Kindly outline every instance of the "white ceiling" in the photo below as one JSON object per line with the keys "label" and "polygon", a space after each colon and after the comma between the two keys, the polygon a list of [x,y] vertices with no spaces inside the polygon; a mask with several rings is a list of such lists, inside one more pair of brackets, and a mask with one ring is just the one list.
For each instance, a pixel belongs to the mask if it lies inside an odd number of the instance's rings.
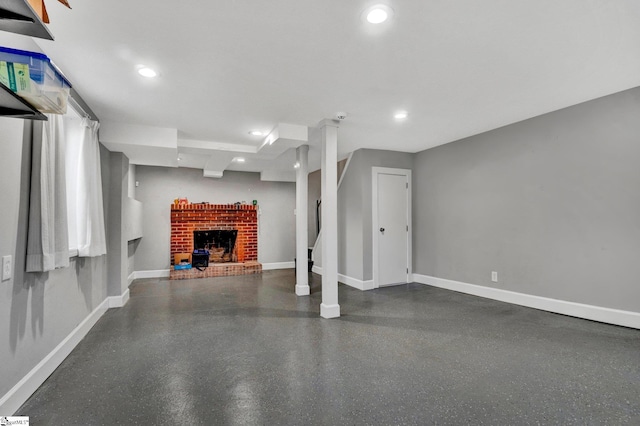
{"label": "white ceiling", "polygon": [[[342,110],[348,113],[339,130],[340,157],[360,147],[415,152],[640,85],[640,4],[635,0],[456,0],[383,0],[379,1],[343,0],[273,0],[265,1],[231,0],[177,2],[150,0],[122,1],[70,0],[73,11],[50,0],[46,1],[56,42],[38,41],[38,45],[55,61],[106,126],[134,125],[171,130],[177,134],[173,154],[184,157],[179,165],[203,168],[207,162],[235,149],[249,160],[244,164],[229,163],[227,170],[291,170],[296,154],[289,148],[280,159],[262,160],[252,152],[264,141],[247,133],[254,129],[269,131],[284,123],[310,127]],[[377,2],[392,6],[395,15],[389,22],[376,26],[363,22],[362,10]],[[135,73],[138,64],[151,65],[161,73],[155,80],[144,79]],[[402,108],[410,112],[409,118],[399,123],[391,115]],[[318,168],[318,147],[311,145],[311,169]],[[134,148],[151,158],[154,142]],[[181,141],[188,146],[199,140],[199,149],[180,149]]]}

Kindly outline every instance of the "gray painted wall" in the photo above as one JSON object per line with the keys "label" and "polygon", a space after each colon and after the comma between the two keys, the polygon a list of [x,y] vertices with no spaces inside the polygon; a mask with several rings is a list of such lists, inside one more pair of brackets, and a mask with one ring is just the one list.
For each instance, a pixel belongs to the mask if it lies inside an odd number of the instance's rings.
{"label": "gray painted wall", "polygon": [[[353,153],[350,164],[346,171],[337,194],[338,198],[337,204],[338,208],[338,273],[357,279],[363,280],[363,247],[364,195],[362,191],[362,174],[366,169],[363,159],[363,149]],[[317,265],[322,266],[322,258]]]}
{"label": "gray painted wall", "polygon": [[127,250],[127,263],[128,261],[127,275],[130,276],[135,270],[135,254],[138,245],[141,239],[135,239],[137,240],[128,241]]}
{"label": "gray painted wall", "polygon": [[136,185],[135,187],[136,179],[136,165],[133,164],[129,164],[128,175],[128,187],[127,196],[131,198],[136,199]]}
{"label": "gray painted wall", "polygon": [[143,203],[144,219],[143,237],[136,251],[135,258],[136,270],[165,270],[170,268],[170,206],[175,198],[186,197],[192,202],[208,202],[221,204],[242,201],[250,203],[256,198],[260,207],[259,215],[258,260],[262,263],[294,261],[295,255],[295,183],[283,182],[261,182],[258,173],[249,173],[225,171],[222,179],[203,178],[202,170],[183,168],[168,168],[137,165],[136,178],[141,184],[136,190],[137,199]]}
{"label": "gray painted wall", "polygon": [[108,196],[110,213],[108,227],[111,231],[107,235],[107,248],[109,256],[108,296],[120,296],[128,289],[129,263],[128,241],[124,224],[126,220],[124,216],[126,199],[128,198],[128,186],[129,160],[122,152],[110,152],[110,182]]}
{"label": "gray painted wall", "polygon": [[[30,174],[30,143],[23,143],[23,136],[29,135],[29,128],[25,131],[23,126],[31,122],[16,119],[0,118],[0,143],[4,148],[0,160],[0,181],[11,184],[0,185],[0,218],[0,256],[12,255],[14,260],[13,279],[0,282],[0,383],[0,397],[4,395],[48,354],[107,297],[107,275],[106,256],[90,259],[72,258],[70,267],[46,273],[24,273],[24,263],[26,248],[28,193]],[[108,182],[108,164],[103,163],[103,179]]]}
{"label": "gray painted wall", "polygon": [[[308,235],[309,247],[313,247],[316,241],[318,233],[317,230],[317,225],[316,202],[321,199],[321,170],[312,171],[308,176]],[[344,159],[337,162],[337,178],[339,183],[348,159]]]}
{"label": "gray painted wall", "polygon": [[[416,155],[413,188],[414,271],[422,274],[551,298],[640,312],[640,148],[640,87],[422,152]],[[490,281],[490,271],[498,271],[498,284]]]}
{"label": "gray painted wall", "polygon": [[[130,276],[135,270],[135,252],[140,241],[141,240],[138,239],[134,240],[128,241],[127,254],[128,257],[127,262],[128,262],[127,275]],[[136,199],[136,165],[129,163],[128,173],[127,177],[128,189],[127,194],[128,198]],[[125,203],[127,202],[125,199]]]}
{"label": "gray painted wall", "polygon": [[413,154],[391,151],[362,149],[354,152],[338,192],[338,273],[360,280],[371,280],[373,276],[372,255],[372,167],[385,167],[406,169],[413,170]]}

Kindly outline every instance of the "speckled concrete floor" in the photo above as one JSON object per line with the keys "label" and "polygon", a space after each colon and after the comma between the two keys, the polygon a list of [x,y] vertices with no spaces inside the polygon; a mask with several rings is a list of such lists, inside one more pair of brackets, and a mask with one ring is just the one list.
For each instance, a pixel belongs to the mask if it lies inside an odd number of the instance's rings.
{"label": "speckled concrete floor", "polygon": [[144,425],[268,425],[581,424],[640,424],[640,331],[566,317],[416,284],[363,292],[340,285],[341,319],[325,320],[318,317],[321,298],[319,277],[314,276],[311,297],[295,297],[293,270],[279,270],[252,276],[179,281],[137,280],[131,287],[131,299],[125,307],[108,311],[87,336],[39,390],[20,409],[18,414],[30,416],[33,425],[139,424]]}

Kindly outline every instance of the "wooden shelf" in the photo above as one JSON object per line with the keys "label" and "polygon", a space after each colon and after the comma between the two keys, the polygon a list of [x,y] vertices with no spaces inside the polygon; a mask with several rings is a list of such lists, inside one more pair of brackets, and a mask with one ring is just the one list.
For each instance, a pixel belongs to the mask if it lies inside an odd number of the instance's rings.
{"label": "wooden shelf", "polygon": [[53,40],[54,38],[39,17],[31,7],[26,0],[0,0],[0,30],[6,31],[29,36],[46,39]]}
{"label": "wooden shelf", "polygon": [[36,109],[26,101],[14,93],[8,88],[1,83],[0,84],[0,116],[40,120],[47,120],[47,117]]}

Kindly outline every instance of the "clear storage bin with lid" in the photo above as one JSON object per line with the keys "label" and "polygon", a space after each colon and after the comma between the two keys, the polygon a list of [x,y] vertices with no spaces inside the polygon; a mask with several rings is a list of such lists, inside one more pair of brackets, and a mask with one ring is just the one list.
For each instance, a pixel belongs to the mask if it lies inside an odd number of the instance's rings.
{"label": "clear storage bin with lid", "polygon": [[67,109],[67,102],[71,86],[69,82],[53,64],[47,56],[41,53],[24,51],[0,46],[0,82],[10,89],[19,96],[26,100],[41,112],[45,113],[64,114]]}

